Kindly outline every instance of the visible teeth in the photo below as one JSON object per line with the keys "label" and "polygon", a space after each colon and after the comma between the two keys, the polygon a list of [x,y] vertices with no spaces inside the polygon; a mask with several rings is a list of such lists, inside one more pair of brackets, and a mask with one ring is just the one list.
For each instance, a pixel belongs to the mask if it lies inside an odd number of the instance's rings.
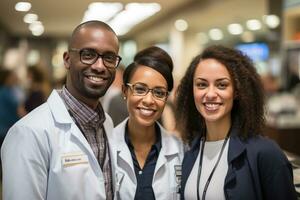
{"label": "visible teeth", "polygon": [[141,113],[146,116],[148,116],[152,115],[154,111],[152,110],[144,109],[140,109]]}
{"label": "visible teeth", "polygon": [[97,82],[102,81],[103,81],[103,79],[95,76],[88,76],[89,79]]}
{"label": "visible teeth", "polygon": [[216,110],[219,106],[219,104],[210,103],[206,103],[205,105],[208,110]]}

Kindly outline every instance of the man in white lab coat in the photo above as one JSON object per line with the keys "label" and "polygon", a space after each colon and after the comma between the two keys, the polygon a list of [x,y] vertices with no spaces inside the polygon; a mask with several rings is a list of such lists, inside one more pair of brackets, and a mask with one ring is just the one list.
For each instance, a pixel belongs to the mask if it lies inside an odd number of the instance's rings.
{"label": "man in white lab coat", "polygon": [[104,112],[98,99],[104,95],[115,78],[115,68],[119,65],[121,58],[118,54],[119,48],[118,38],[112,29],[105,23],[98,21],[89,21],[79,25],[73,32],[69,44],[68,51],[64,53],[64,64],[68,71],[66,85],[60,90],[53,90],[46,103],[37,108],[16,123],[9,131],[4,141],[1,153],[3,168],[3,194],[4,200],[38,200],[42,199],[53,200],[96,200],[113,199],[112,171],[110,161],[110,144],[108,136],[113,128],[112,119]]}

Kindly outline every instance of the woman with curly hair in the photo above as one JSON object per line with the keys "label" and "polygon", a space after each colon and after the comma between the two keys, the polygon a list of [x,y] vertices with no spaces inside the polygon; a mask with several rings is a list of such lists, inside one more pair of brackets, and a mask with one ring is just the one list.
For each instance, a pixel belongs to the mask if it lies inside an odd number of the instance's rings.
{"label": "woman with curly hair", "polygon": [[190,146],[190,150],[186,152],[182,167],[181,199],[210,199],[227,200],[231,199],[256,200],[266,199],[270,200],[283,199],[297,199],[293,183],[293,175],[290,163],[277,145],[273,142],[261,136],[264,128],[264,96],[262,84],[251,60],[239,51],[221,46],[212,46],[205,49],[203,53],[194,58],[187,70],[178,88],[176,99],[177,115],[177,125],[184,139]]}

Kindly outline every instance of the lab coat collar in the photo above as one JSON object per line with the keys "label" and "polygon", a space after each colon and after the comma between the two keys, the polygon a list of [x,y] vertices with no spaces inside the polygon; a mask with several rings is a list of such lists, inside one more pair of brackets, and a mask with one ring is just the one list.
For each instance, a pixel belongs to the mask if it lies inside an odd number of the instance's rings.
{"label": "lab coat collar", "polygon": [[[162,147],[156,164],[153,181],[155,178],[155,176],[162,166],[167,162],[170,157],[181,155],[183,151],[182,146],[179,140],[180,139],[177,139],[169,133],[159,124],[158,124],[161,131],[161,137]],[[134,167],[130,151],[125,141],[125,132],[126,124],[128,120],[128,118],[125,120],[115,128],[114,133],[114,140],[116,143],[115,145],[117,150],[118,156],[116,157],[121,157],[123,161],[123,162],[128,163],[127,164],[126,168],[130,167],[130,171],[131,175],[128,177],[135,177]],[[132,178],[135,183],[136,183],[136,179]],[[117,162],[121,162],[118,159]]]}
{"label": "lab coat collar", "polygon": [[[161,131],[161,138],[162,146],[160,154],[164,155],[165,156],[169,156],[174,155],[180,153],[179,143],[179,139],[176,139],[174,135],[173,137],[172,134],[167,132],[158,122],[159,127]],[[115,133],[114,138],[117,143],[116,147],[117,149],[117,151],[123,151],[127,150],[129,151],[125,154],[130,153],[126,144],[125,139],[125,130],[128,119],[127,117],[127,119],[120,123],[115,129],[116,135]],[[126,159],[128,160],[128,156]]]}
{"label": "lab coat collar", "polygon": [[[71,134],[86,148],[90,155],[94,155],[91,157],[93,158],[94,166],[96,166],[95,173],[96,173],[98,177],[102,177],[102,171],[98,162],[89,144],[83,134],[74,122],[69,113],[63,101],[56,90],[53,90],[48,99],[47,102],[49,106],[55,121],[60,124],[66,124],[70,126],[69,129]],[[107,135],[110,135],[112,130],[113,130],[113,124],[111,119],[106,113],[106,119],[103,125]],[[110,145],[110,140],[107,136],[109,145]]]}
{"label": "lab coat collar", "polygon": [[67,109],[63,101],[56,90],[53,90],[48,99],[47,102],[49,106],[52,113],[53,117],[55,120],[57,122],[61,124],[69,124],[73,123],[73,121],[67,110]]}

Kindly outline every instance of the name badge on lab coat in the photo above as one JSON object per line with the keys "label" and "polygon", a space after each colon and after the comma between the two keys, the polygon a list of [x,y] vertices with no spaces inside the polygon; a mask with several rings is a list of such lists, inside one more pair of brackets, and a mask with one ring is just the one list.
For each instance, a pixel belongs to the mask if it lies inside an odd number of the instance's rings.
{"label": "name badge on lab coat", "polygon": [[88,159],[87,155],[84,154],[80,152],[70,152],[72,153],[67,153],[62,155],[62,166],[64,167],[68,167],[80,164],[86,164],[88,163]]}

